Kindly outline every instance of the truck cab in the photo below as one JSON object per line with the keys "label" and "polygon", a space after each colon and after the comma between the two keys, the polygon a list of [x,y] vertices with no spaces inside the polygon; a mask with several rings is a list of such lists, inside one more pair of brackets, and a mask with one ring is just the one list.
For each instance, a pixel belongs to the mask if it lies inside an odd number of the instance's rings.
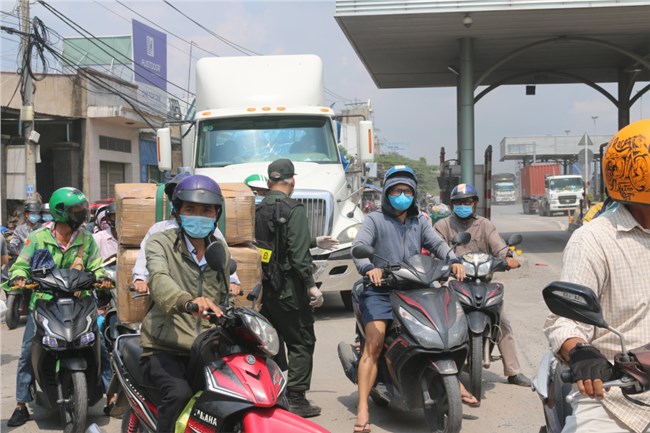
{"label": "truck cab", "polygon": [[[364,219],[364,214],[353,198],[355,192],[346,175],[338,149],[335,111],[324,105],[323,73],[321,59],[312,55],[202,58],[198,61],[196,71],[197,90],[194,110],[190,114],[189,125],[183,126],[182,157],[184,166],[190,167],[193,173],[206,175],[220,182],[242,182],[252,174],[266,174],[269,163],[280,158],[291,159],[296,169],[296,186],[291,198],[299,200],[305,206],[311,237],[327,235],[337,238],[341,244],[334,252],[312,248],[313,273],[316,284],[323,292],[339,291],[345,305],[351,307],[350,289],[359,276],[351,258],[351,244]],[[358,127],[358,159],[362,162],[372,161],[372,121],[360,121]],[[171,170],[171,146],[168,127],[158,131],[159,169]]]}
{"label": "truck cab", "polygon": [[545,192],[539,203],[539,214],[542,216],[550,216],[556,212],[569,213],[580,206],[580,201],[584,195],[584,184],[580,175],[563,175],[561,176],[547,176],[545,179]]}
{"label": "truck cab", "polygon": [[516,200],[516,190],[514,182],[499,182],[494,185],[494,203],[498,205],[505,204],[515,204]]}

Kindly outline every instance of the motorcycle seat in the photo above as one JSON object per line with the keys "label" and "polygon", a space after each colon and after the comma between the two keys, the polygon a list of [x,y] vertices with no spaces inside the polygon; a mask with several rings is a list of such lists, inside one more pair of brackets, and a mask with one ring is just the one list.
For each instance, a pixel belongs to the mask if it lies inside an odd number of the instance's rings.
{"label": "motorcycle seat", "polygon": [[121,344],[118,349],[122,357],[125,368],[132,377],[135,383],[136,383],[140,386],[156,390],[145,378],[143,374],[143,369],[140,363],[140,359],[142,352],[142,348],[140,345],[140,334],[122,336],[119,340]]}

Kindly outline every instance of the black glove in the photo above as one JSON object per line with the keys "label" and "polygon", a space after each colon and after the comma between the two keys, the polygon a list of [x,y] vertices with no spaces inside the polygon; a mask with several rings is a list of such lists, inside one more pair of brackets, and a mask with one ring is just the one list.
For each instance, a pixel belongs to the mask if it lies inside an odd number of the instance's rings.
{"label": "black glove", "polygon": [[569,364],[574,381],[583,380],[581,381],[601,379],[603,383],[612,379],[614,375],[613,366],[602,354],[599,350],[592,346],[584,343],[579,343],[569,352]]}

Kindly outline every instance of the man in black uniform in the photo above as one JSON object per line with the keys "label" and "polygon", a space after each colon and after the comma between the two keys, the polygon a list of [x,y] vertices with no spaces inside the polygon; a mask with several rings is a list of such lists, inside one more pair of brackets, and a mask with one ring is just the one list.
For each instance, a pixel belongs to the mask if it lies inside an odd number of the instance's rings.
{"label": "man in black uniform", "polygon": [[311,417],[320,415],[321,409],[308,401],[305,397],[305,393],[310,387],[315,343],[314,322],[312,307],[320,307],[323,302],[322,294],[315,284],[312,274],[312,263],[309,249],[312,240],[310,235],[306,213],[301,203],[290,198],[295,186],[295,173],[293,163],[287,159],[280,159],[271,163],[268,168],[268,185],[270,190],[256,211],[256,236],[262,257],[263,277],[263,301],[262,312],[270,321],[286,344],[288,356],[288,374],[287,395],[290,411],[302,417]]}

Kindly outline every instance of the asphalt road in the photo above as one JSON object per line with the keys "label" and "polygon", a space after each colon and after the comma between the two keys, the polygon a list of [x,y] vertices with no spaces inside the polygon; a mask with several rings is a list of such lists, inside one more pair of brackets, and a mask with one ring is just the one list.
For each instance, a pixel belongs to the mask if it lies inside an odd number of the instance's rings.
{"label": "asphalt road", "polygon": [[[561,267],[561,253],[570,235],[566,230],[567,216],[543,217],[522,214],[520,205],[507,206],[493,207],[493,220],[502,234],[521,233],[525,239],[519,248],[523,250],[520,269],[500,274],[495,279],[504,283],[507,291],[505,309],[514,328],[519,351],[519,359],[524,373],[532,378],[547,345],[541,329],[548,312],[541,297],[541,289],[548,283],[558,278]],[[354,324],[351,313],[345,311],[337,295],[327,295],[325,306],[318,310],[316,326],[317,340],[312,388],[307,397],[323,408],[322,416],[312,419],[333,432],[349,432],[354,424],[357,398],[356,388],[344,375],[337,356],[336,348],[339,341],[353,342]],[[489,370],[484,370],[483,398],[481,408],[464,408],[463,433],[536,433],[543,422],[541,406],[537,396],[529,389],[507,384],[501,364],[498,360]],[[2,353],[0,358],[1,372],[0,376],[1,408],[0,432],[60,431],[58,415],[30,405],[33,419],[21,427],[11,429],[5,425],[15,406],[15,374],[24,325],[10,331],[3,323],[0,329]],[[403,412],[390,407],[381,408],[371,403],[371,420],[373,433],[393,432],[406,433],[423,433],[428,431],[421,411]],[[103,401],[90,409],[89,422],[95,422],[108,433],[119,432],[120,420],[102,415]]]}

